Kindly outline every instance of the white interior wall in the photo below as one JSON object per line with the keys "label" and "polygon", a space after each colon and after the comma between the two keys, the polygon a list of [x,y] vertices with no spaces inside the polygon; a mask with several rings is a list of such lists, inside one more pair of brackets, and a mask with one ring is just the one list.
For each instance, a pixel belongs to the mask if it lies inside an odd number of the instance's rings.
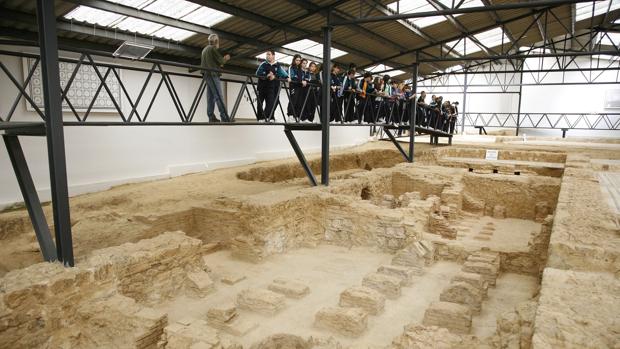
{"label": "white interior wall", "polygon": [[[620,84],[616,83],[617,79],[617,70],[603,72],[584,72],[585,76],[590,79],[596,78],[595,82],[609,82],[605,84],[571,85],[560,83],[581,82],[586,81],[581,72],[548,73],[544,79],[545,83],[559,83],[555,85],[544,85],[532,86],[536,79],[541,79],[546,73],[525,73],[522,80],[525,85],[522,89],[521,112],[526,113],[620,113],[620,109],[609,109],[604,106],[606,90],[620,90]],[[504,83],[519,84],[520,74],[506,73],[497,76],[480,74],[476,75],[470,74],[468,78],[469,86],[467,96],[466,109],[468,113],[514,113],[518,112],[519,98],[517,93],[493,94],[475,92],[498,91],[498,86],[488,86],[490,80],[498,78]],[[460,104],[460,112],[463,112],[463,98],[462,87],[452,87],[448,88],[441,85],[440,80],[436,80],[433,84],[433,88],[421,87],[420,90],[426,90],[429,95],[435,93],[440,94],[451,101],[458,100]],[[620,137],[620,131],[588,130],[569,130],[566,136],[605,137]],[[522,129],[524,134],[542,136],[561,136],[561,130],[539,129]],[[463,84],[463,75],[455,75],[448,78],[448,84]],[[535,69],[539,63],[537,59],[531,59],[526,62],[526,69]],[[542,67],[550,68],[554,64],[555,58],[546,58],[542,63]],[[581,66],[588,66],[590,62],[589,58],[577,57],[576,62]],[[609,62],[603,60],[599,61],[593,60],[592,67],[601,67],[608,66]],[[512,69],[512,67],[494,66],[495,70]],[[516,87],[509,87],[508,91],[516,92],[520,89]],[[466,132],[478,132],[473,128],[466,128]],[[612,66],[617,68],[619,63],[615,62]]]}
{"label": "white interior wall", "polygon": [[[81,127],[65,127],[65,139],[70,196],[105,189],[113,185],[168,177],[193,172],[251,163],[262,160],[295,156],[280,126],[246,126],[224,127],[198,126],[182,127],[155,126]],[[47,162],[46,142],[44,137],[20,137],[26,158],[42,201],[49,200],[49,178]],[[0,151],[0,207],[23,201],[6,150]],[[368,129],[355,127],[333,127],[330,132],[331,149],[356,145],[366,142],[368,138]],[[149,117],[153,121],[178,121],[179,117],[163,85]],[[187,111],[198,87],[199,79],[171,77]],[[4,73],[0,73],[0,115],[6,115],[18,91]],[[295,132],[296,138],[305,153],[320,151],[321,132]],[[146,73],[124,70],[121,75],[134,101],[146,77]],[[3,63],[22,83],[23,79],[21,58],[0,56]],[[38,120],[36,113],[27,110],[23,98],[12,120],[17,121]],[[88,120],[97,121],[120,120],[116,113],[92,113]],[[203,96],[195,117],[196,121],[206,121],[206,97]],[[243,102],[236,117],[252,118],[249,103]],[[144,98],[150,100],[159,79],[152,78]],[[229,111],[235,98],[235,83],[228,86]],[[127,114],[132,109],[124,97],[121,109]],[[71,113],[64,113],[65,120],[75,120]],[[139,111],[143,114],[147,104],[142,101]],[[128,61],[123,60],[116,63],[127,65]],[[150,67],[137,62],[135,66]],[[28,51],[23,48],[7,48],[10,49]],[[65,57],[74,57],[67,53],[61,53]]]}

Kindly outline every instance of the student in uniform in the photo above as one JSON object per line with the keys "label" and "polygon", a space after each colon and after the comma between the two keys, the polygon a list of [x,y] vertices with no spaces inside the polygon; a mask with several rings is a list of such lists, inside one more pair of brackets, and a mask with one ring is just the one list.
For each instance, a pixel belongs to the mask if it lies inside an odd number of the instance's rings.
{"label": "student in uniform", "polygon": [[279,79],[285,79],[289,77],[276,60],[274,50],[268,50],[266,54],[266,60],[259,65],[256,74],[258,78],[257,90],[258,94],[257,99],[257,120],[259,121],[263,120],[267,121],[274,120],[274,114],[275,108],[278,102],[278,93],[280,81]]}
{"label": "student in uniform", "polygon": [[347,73],[342,82],[340,89],[339,95],[343,100],[343,114],[345,118],[345,122],[354,122],[355,118],[355,106],[357,83],[355,76],[356,72],[351,68]]}
{"label": "student in uniform", "polygon": [[290,65],[288,70],[289,86],[289,91],[290,97],[287,109],[287,114],[290,118],[301,119],[301,122],[305,120],[301,113],[301,108],[304,100],[303,89],[306,85],[305,75],[301,66],[302,59],[299,54],[295,54]]}
{"label": "student in uniform", "polygon": [[314,62],[309,63],[309,68],[305,78],[307,82],[307,86],[306,87],[308,95],[306,101],[306,105],[304,109],[305,119],[311,122],[314,122],[316,107],[321,99],[320,92],[320,86],[321,80],[320,75],[317,64]]}
{"label": "student in uniform", "polygon": [[429,110],[430,106],[426,104],[425,100],[426,96],[426,92],[425,91],[421,91],[420,96],[417,101],[416,106],[417,110],[417,114],[416,116],[417,120],[415,121],[417,125],[425,126],[425,127],[429,125],[429,117],[430,119]]}
{"label": "student in uniform", "polygon": [[399,83],[395,80],[391,80],[391,101],[390,99],[391,106],[391,111],[389,120],[385,120],[391,123],[401,123],[401,111],[403,108],[403,93],[399,87]]}
{"label": "student in uniform", "polygon": [[357,87],[357,98],[358,100],[356,109],[357,113],[358,123],[362,124],[362,119],[366,122],[372,121],[373,103],[372,99],[375,99],[372,95],[375,91],[372,81],[372,74],[368,72],[363,74],[363,79],[359,83]]}
{"label": "student in uniform", "polygon": [[331,70],[330,75],[330,122],[334,121],[341,122],[342,120],[342,105],[343,97],[340,91],[342,82],[340,76],[340,66],[334,65]]}

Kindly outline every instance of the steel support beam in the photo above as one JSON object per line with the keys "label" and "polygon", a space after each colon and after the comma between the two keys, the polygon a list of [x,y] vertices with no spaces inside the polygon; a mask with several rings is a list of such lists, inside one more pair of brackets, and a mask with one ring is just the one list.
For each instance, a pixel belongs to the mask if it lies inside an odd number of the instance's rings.
{"label": "steel support beam", "polygon": [[42,253],[44,260],[50,262],[58,260],[57,253],[42,207],[21,146],[17,135],[3,135],[4,142],[6,146],[12,166],[15,172],[16,176],[24,201],[26,207]]}
{"label": "steel support beam", "polygon": [[59,74],[57,36],[56,28],[55,1],[51,0],[37,0],[37,13],[40,38],[41,60],[43,91],[46,119],[48,158],[50,175],[56,245],[58,259],[66,266],[74,266],[74,262],[67,180],[65,148],[61,101],[61,88]]}
{"label": "steel support beam", "polygon": [[439,16],[449,16],[459,14],[476,13],[480,12],[512,10],[536,8],[550,6],[557,6],[578,3],[589,2],[592,0],[539,0],[541,1],[522,2],[514,3],[498,4],[490,6],[481,6],[466,8],[456,8],[433,11],[417,12],[387,16],[382,16],[359,18],[347,20],[335,20],[330,22],[329,25],[336,26],[353,25],[363,23],[369,23],[387,21],[392,21],[402,19],[419,18]]}
{"label": "steel support beam", "polygon": [[323,71],[322,82],[321,107],[322,138],[321,170],[321,183],[327,187],[329,184],[329,179],[330,139],[330,101],[331,60],[331,41],[332,27],[323,27]]}
{"label": "steel support beam", "polygon": [[467,99],[468,79],[467,70],[465,70],[464,80],[463,101],[462,120],[461,131],[461,135],[464,134],[465,118],[467,103]]}
{"label": "steel support beam", "polygon": [[409,157],[408,161],[413,164],[414,160],[415,133],[415,129],[417,120],[417,86],[419,63],[419,53],[416,53],[416,61],[413,66],[412,81],[411,85],[412,91],[412,95],[416,97],[414,99],[412,111],[410,115],[409,126]]}
{"label": "steel support beam", "polygon": [[293,134],[291,129],[285,126],[284,132],[295,153],[307,176],[312,186],[317,186],[317,182],[316,178],[303,153]]}
{"label": "steel support beam", "polygon": [[[521,72],[520,75],[519,82],[518,103],[517,117],[516,126],[516,136],[520,135],[519,134],[519,130],[521,114],[522,96],[522,90],[523,84],[522,86],[523,80],[523,72]],[[523,68],[524,64],[522,60],[521,64],[521,68],[523,71]]]}

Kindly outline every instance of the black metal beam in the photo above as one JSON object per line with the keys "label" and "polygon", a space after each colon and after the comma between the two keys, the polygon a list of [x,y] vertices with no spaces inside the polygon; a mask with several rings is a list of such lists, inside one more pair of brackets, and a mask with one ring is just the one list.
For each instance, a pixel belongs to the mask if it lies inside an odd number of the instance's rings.
{"label": "black metal beam", "polygon": [[[227,13],[249,20],[268,26],[272,26],[276,25],[286,31],[303,36],[311,35],[310,38],[318,42],[322,40],[320,36],[320,32],[310,32],[290,24],[286,24],[277,20],[253,12],[239,7],[231,5],[220,0],[189,0],[189,1]],[[340,49],[372,61],[378,58],[363,51],[338,42],[334,42],[333,47]],[[390,63],[388,59],[385,63]]]}
{"label": "black metal beam", "polygon": [[[336,19],[343,20],[354,18],[354,17],[340,11],[333,7],[329,10],[320,11],[321,7],[309,1],[303,0],[286,0],[289,2],[309,12],[317,11],[325,18],[331,16]],[[354,25],[352,29],[357,33],[383,45],[387,45],[399,51],[407,50],[407,48],[385,37],[368,30],[368,29],[358,25]]]}
{"label": "black metal beam", "polygon": [[409,156],[404,150],[400,144],[396,139],[389,129],[384,127],[383,130],[388,136],[388,137],[393,144],[394,144],[397,149],[403,156],[407,162],[411,162]]}
{"label": "black metal beam", "polygon": [[292,147],[309,180],[312,186],[317,186],[318,184],[315,176],[305,157],[290,128],[285,127],[284,132]]}
{"label": "black metal beam", "polygon": [[463,8],[457,8],[434,11],[417,12],[387,16],[383,16],[360,18],[345,20],[332,20],[329,24],[333,26],[355,25],[362,23],[369,23],[387,21],[391,21],[401,19],[420,18],[427,17],[442,16],[493,11],[499,11],[536,8],[550,6],[558,6],[576,3],[589,2],[592,0],[540,0],[538,1],[498,4],[490,6]]}
{"label": "black metal beam", "polygon": [[323,68],[321,102],[322,141],[321,170],[321,183],[327,187],[329,184],[329,178],[330,138],[330,101],[331,95],[330,91],[331,71],[331,36],[333,28],[329,27],[323,27]]}
{"label": "black metal beam", "polygon": [[28,211],[30,219],[42,253],[44,260],[50,262],[55,261],[58,259],[56,250],[42,207],[23,152],[17,135],[3,135],[4,142],[7,149],[12,166],[15,172],[25,205]]}
{"label": "black metal beam", "polygon": [[61,89],[59,73],[57,37],[56,31],[55,0],[37,0],[37,11],[40,39],[43,94],[45,107],[49,169],[50,175],[56,245],[58,259],[66,266],[74,266],[74,260],[70,218],[64,137],[61,101]]}
{"label": "black metal beam", "polygon": [[[205,35],[216,34],[223,39],[234,41],[241,44],[245,44],[254,46],[263,50],[270,48],[276,49],[281,52],[291,55],[298,54],[303,54],[313,60],[319,60],[319,57],[309,56],[301,52],[281,47],[265,41],[256,38],[246,37],[230,32],[200,25],[159,14],[137,9],[132,7],[101,0],[66,0],[69,2],[123,15],[190,31]],[[238,59],[234,56],[233,59]]]}

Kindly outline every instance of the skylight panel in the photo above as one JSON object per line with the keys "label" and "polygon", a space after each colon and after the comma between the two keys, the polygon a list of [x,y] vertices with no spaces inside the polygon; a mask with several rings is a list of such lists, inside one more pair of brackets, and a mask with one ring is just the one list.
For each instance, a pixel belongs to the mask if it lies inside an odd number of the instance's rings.
{"label": "skylight panel", "polygon": [[383,72],[383,71],[393,69],[392,67],[381,64],[364,69],[368,72],[374,73],[375,72],[382,75],[388,75],[392,77],[400,75],[405,74],[405,72],[401,70],[395,70],[387,72]]}
{"label": "skylight panel", "polygon": [[598,33],[597,44],[600,40],[601,45],[608,45],[612,46],[615,45],[616,47],[620,46],[620,33],[611,32],[607,32],[606,36],[605,33]]}
{"label": "skylight panel", "polygon": [[[607,12],[609,7],[609,12],[620,8],[620,0],[605,0],[606,1],[599,1],[594,3],[590,2],[576,4],[576,21],[579,21],[591,18],[592,17],[593,5],[594,7],[594,16],[598,16]],[[611,8],[610,5],[610,1],[611,1]]]}
{"label": "skylight panel", "polygon": [[182,20],[199,25],[210,27],[227,19],[233,15],[229,14],[209,8],[202,6],[183,17]]}
{"label": "skylight panel", "polygon": [[[284,45],[284,47],[288,48],[292,50],[298,51],[305,54],[316,57],[321,58],[323,57],[323,45],[314,41],[306,39],[301,40]],[[330,51],[330,55],[332,59],[348,54],[346,53],[348,52],[333,48]]]}
{"label": "skylight panel", "polygon": [[[438,11],[433,5],[429,4],[427,0],[402,0],[399,2],[394,2],[387,5],[392,11],[397,11],[401,14]],[[413,18],[408,21],[421,28],[427,27],[447,20],[445,16],[432,16],[430,17]],[[484,6],[481,0],[465,0],[459,8],[463,8],[480,7]],[[448,8],[452,8],[453,0],[437,0]],[[455,14],[454,17],[457,17],[463,14]]]}
{"label": "skylight panel", "polygon": [[153,2],[155,0],[107,0],[107,1],[127,6],[132,7],[139,9],[141,9]]}
{"label": "skylight panel", "polygon": [[183,0],[156,0],[147,6],[143,8],[143,10],[171,17],[178,19],[185,16],[194,11],[200,7],[200,5],[190,2]]}
{"label": "skylight panel", "polygon": [[[476,52],[481,51],[481,48],[468,38],[461,40],[456,40],[445,44],[452,49],[451,53],[457,52],[461,55],[468,55]],[[459,41],[457,45],[457,41]]]}
{"label": "skylight panel", "polygon": [[[490,48],[493,47],[498,46],[502,44],[506,44],[510,43],[510,41],[501,28],[499,27],[474,35],[474,37],[483,45]],[[469,45],[468,48],[469,50]]]}
{"label": "skylight panel", "polygon": [[113,27],[120,29],[143,34],[150,35],[154,32],[164,27],[164,25],[132,17],[128,17]]}
{"label": "skylight panel", "polygon": [[80,5],[70,12],[63,17],[67,19],[90,23],[93,24],[97,24],[103,26],[109,26],[115,23],[124,17],[124,16],[110,12],[109,12]]}
{"label": "skylight panel", "polygon": [[171,40],[177,41],[181,41],[186,39],[196,34],[195,32],[182,29],[169,26],[166,26],[152,33],[153,36],[159,37]]}

